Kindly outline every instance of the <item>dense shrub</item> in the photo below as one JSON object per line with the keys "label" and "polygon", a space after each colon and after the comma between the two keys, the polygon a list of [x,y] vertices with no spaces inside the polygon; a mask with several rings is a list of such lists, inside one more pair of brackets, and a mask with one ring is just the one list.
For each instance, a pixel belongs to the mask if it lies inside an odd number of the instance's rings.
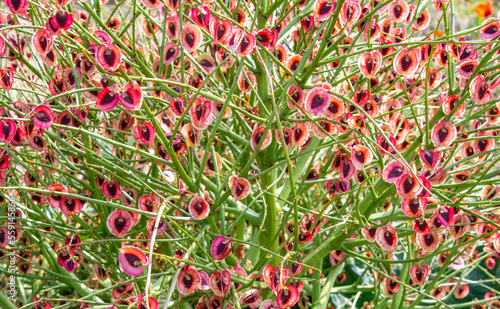
{"label": "dense shrub", "polygon": [[456,32],[455,4],[451,1],[281,0],[123,1],[112,4],[98,1],[45,1],[7,0],[0,21],[1,86],[0,127],[1,266],[4,291],[0,295],[0,308],[245,308],[355,308],[500,307],[496,263],[500,250],[500,221],[498,204],[500,155],[495,146],[499,131],[500,104],[498,99],[500,19],[493,17],[491,1],[476,7],[483,24]]}

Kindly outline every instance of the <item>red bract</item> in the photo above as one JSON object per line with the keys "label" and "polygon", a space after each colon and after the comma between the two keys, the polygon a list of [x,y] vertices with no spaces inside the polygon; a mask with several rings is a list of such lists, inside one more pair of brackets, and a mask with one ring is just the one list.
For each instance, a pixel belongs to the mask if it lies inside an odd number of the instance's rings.
{"label": "red bract", "polygon": [[212,122],[212,102],[201,97],[195,99],[189,111],[192,121],[192,126],[199,130],[203,130],[207,128]]}
{"label": "red bract", "polygon": [[266,132],[266,128],[265,126],[261,126],[255,125],[251,138],[251,143],[252,149],[256,150],[260,143],[260,146],[258,150],[262,150],[269,146],[271,144],[272,140],[272,135],[270,130],[267,130],[267,132],[265,136],[264,135],[265,130]]}
{"label": "red bract", "polygon": [[136,110],[140,108],[142,103],[143,96],[141,88],[137,83],[133,82],[134,83],[129,83],[124,85],[119,95],[119,101],[124,108],[131,110]]}
{"label": "red bract", "polygon": [[[29,1],[25,0],[18,0],[20,1],[12,0],[8,0],[4,3],[6,3],[6,5],[13,14],[20,14],[24,13],[27,8],[29,4]],[[5,22],[2,23],[5,24]]]}
{"label": "red bract", "polygon": [[439,160],[436,152],[432,150],[421,150],[419,154],[420,155],[420,159],[424,167],[432,171],[437,165]]}
{"label": "red bract", "polygon": [[361,15],[361,8],[359,3],[355,1],[347,1],[349,2],[344,2],[340,13],[340,19],[343,25],[345,25],[349,27],[351,26],[358,21]]}
{"label": "red bract", "polygon": [[443,104],[443,110],[446,115],[450,115],[453,110],[455,110],[453,116],[458,117],[459,117],[463,115],[465,111],[465,103],[463,102],[457,107],[459,103],[460,99],[461,98],[455,95],[451,95],[453,96],[449,96]]}
{"label": "red bract", "polygon": [[353,177],[355,170],[354,163],[353,165],[352,160],[343,160],[340,164],[340,177],[342,181],[348,181]]}
{"label": "red bract", "polygon": [[399,277],[397,275],[394,279],[391,277],[385,277],[384,280],[383,290],[385,295],[389,297],[392,297],[398,291],[400,287],[400,283],[394,280],[395,279],[399,281]]}
{"label": "red bract", "polygon": [[402,209],[405,214],[410,217],[417,217],[421,215],[423,210],[425,210],[427,202],[427,198],[404,198],[402,204]]}
{"label": "red bract", "polygon": [[477,104],[483,104],[490,100],[492,96],[490,89],[490,86],[485,82],[484,78],[480,76],[476,76],[470,85],[470,93],[472,97]]}
{"label": "red bract", "polygon": [[8,245],[9,241],[9,230],[5,227],[1,227],[0,230],[0,248],[4,248]]}
{"label": "red bract", "polygon": [[480,37],[484,39],[489,40],[496,38],[500,33],[500,23],[497,19],[493,18],[489,18],[485,20],[484,20],[482,25],[484,25],[480,30]]}
{"label": "red bract", "polygon": [[258,31],[255,37],[257,41],[265,47],[269,48],[276,44],[276,40],[275,35],[272,30],[266,29],[261,29],[263,30]]}
{"label": "red bract", "polygon": [[72,273],[72,272],[76,271],[76,270],[78,266],[78,261],[72,258],[70,258],[64,261],[64,269],[68,272]]}
{"label": "red bract", "polygon": [[322,113],[327,110],[330,104],[330,95],[327,90],[321,87],[317,87],[308,91],[305,98],[304,109],[313,115],[318,115]]}
{"label": "red bract", "polygon": [[258,308],[260,304],[261,306],[262,301],[261,290],[257,289],[253,289],[246,292],[242,295],[240,299],[240,303],[246,305],[250,308],[253,309]]}
{"label": "red bract", "polygon": [[[49,203],[52,208],[60,208],[61,204],[61,202],[64,196],[56,194],[47,194],[47,199]],[[62,184],[53,184],[48,187],[48,191],[55,192],[61,192],[66,193],[67,191],[67,187]]]}
{"label": "red bract", "polygon": [[367,147],[361,145],[357,145],[352,147],[351,154],[351,160],[353,164],[356,169],[361,170],[372,161],[373,157],[372,153],[371,152]]}
{"label": "red bract", "polygon": [[480,63],[476,60],[469,60],[471,61],[466,61],[461,63],[458,68],[458,71],[461,77],[464,78],[470,78],[472,74],[479,64]]}
{"label": "red bract", "polygon": [[233,29],[233,26],[229,20],[226,20],[218,21],[214,19],[216,22],[209,24],[211,25],[211,29],[209,29],[214,39],[214,44],[222,44],[226,43],[232,33]]}
{"label": "red bract", "polygon": [[191,15],[194,22],[199,26],[205,29],[206,30],[208,30],[208,27],[210,19],[210,12],[209,7],[205,6],[201,9],[197,8],[193,8],[191,12]]}
{"label": "red bract", "polygon": [[375,242],[376,238],[376,233],[377,229],[376,228],[365,226],[361,231],[364,238],[370,242]]}
{"label": "red bract", "polygon": [[404,21],[407,17],[409,13],[410,9],[408,5],[405,1],[392,1],[388,8],[389,15],[393,20],[395,22],[400,22]]}
{"label": "red bract", "polygon": [[314,9],[313,12],[316,20],[319,21],[323,21],[327,19],[328,19],[333,12],[335,8],[335,3],[334,1],[326,0],[317,0],[314,5]]}
{"label": "red bract", "polygon": [[408,51],[407,49],[402,49],[394,58],[394,70],[399,74],[403,76],[409,76],[414,74],[418,68],[418,63],[419,65],[420,58],[416,51],[412,50]]}
{"label": "red bract", "polygon": [[165,44],[164,48],[163,63],[167,66],[175,60],[176,60],[180,53],[180,51],[179,47],[174,44],[176,43],[170,42],[169,42]]}
{"label": "red bract", "polygon": [[142,4],[143,2],[145,6],[146,5],[149,8],[154,8],[158,7],[161,3],[161,1],[157,0],[142,0]]}
{"label": "red bract", "polygon": [[341,251],[334,250],[330,253],[329,258],[332,265],[333,266],[337,265],[339,263],[343,261],[345,257],[345,253]]}
{"label": "red bract", "polygon": [[404,174],[397,180],[396,185],[398,195],[403,198],[413,198],[417,196],[420,192],[422,188],[419,182],[415,176],[409,174],[409,173],[405,173],[407,174]]}
{"label": "red bract", "polygon": [[414,220],[413,230],[418,233],[424,234],[425,235],[429,234],[430,230],[430,227],[426,219],[421,217]]}
{"label": "red bract", "polygon": [[436,210],[437,216],[437,218],[443,226],[447,226],[451,224],[453,222],[454,212],[453,208],[443,206]]}
{"label": "red bract", "polygon": [[429,252],[432,252],[436,250],[439,244],[439,237],[436,231],[430,231],[430,232],[426,234],[422,233],[418,233],[416,237],[417,241],[417,242],[422,249],[424,249]]}
{"label": "red bract", "polygon": [[75,249],[73,248],[62,248],[59,253],[57,259],[57,261],[59,265],[64,267],[64,264],[69,260],[75,256]]}
{"label": "red bract", "polygon": [[240,44],[237,49],[237,54],[241,57],[245,56],[252,52],[255,47],[256,43],[256,39],[254,35],[250,33],[246,34],[243,34],[241,40]]}
{"label": "red bract", "polygon": [[33,301],[37,303],[33,306],[35,306],[35,309],[50,309],[52,307],[50,303],[44,300],[39,300],[38,297],[34,296],[33,297]]}
{"label": "red bract", "polygon": [[[129,308],[190,307],[197,309],[345,307],[345,297],[351,301],[350,307],[423,307],[439,302],[441,307],[452,307],[470,291],[475,294],[464,302],[468,307],[496,307],[495,294],[477,292],[494,290],[495,265],[500,255],[500,163],[497,139],[500,135],[500,103],[497,97],[500,84],[500,18],[494,15],[494,3],[486,0],[464,9],[462,1],[436,0],[431,1],[383,0],[216,1],[142,0],[130,6],[130,2],[83,1],[29,2],[7,0],[0,18],[1,93],[0,118],[0,245],[0,268],[9,264],[8,254],[22,278],[16,282],[20,291],[34,291],[26,279],[37,278],[37,303],[5,300],[6,307],[45,306],[48,298],[56,306],[66,305],[62,299],[84,298],[72,305],[83,308],[96,304]],[[61,271],[58,284],[46,284]],[[478,17],[462,15],[475,9]],[[356,289],[363,292],[357,299],[351,292]]]}
{"label": "red bract", "polygon": [[[133,283],[126,283],[128,284],[123,284],[119,285],[113,289],[112,293],[113,299],[121,299],[124,295],[124,294],[128,293],[132,290],[134,286]],[[118,284],[122,282],[117,283]]]}

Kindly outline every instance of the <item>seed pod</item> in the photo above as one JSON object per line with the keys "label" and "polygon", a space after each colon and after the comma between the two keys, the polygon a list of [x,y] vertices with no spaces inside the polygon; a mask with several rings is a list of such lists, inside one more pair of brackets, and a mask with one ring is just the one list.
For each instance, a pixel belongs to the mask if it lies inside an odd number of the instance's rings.
{"label": "seed pod", "polygon": [[496,38],[500,33],[500,23],[497,19],[493,18],[489,18],[485,20],[484,20],[482,24],[482,25],[486,25],[480,29],[480,34],[479,34],[482,39],[489,40]]}
{"label": "seed pod", "polygon": [[393,20],[395,22],[402,22],[406,19],[407,19],[409,12],[409,8],[408,4],[404,1],[400,0],[395,0],[397,1],[392,1],[388,8],[389,15]]}
{"label": "seed pod", "polygon": [[204,198],[198,196],[194,196],[191,200],[188,207],[188,210],[193,219],[197,220],[201,220],[205,219],[208,215],[210,211],[210,207],[209,205]]}
{"label": "seed pod", "polygon": [[319,115],[325,111],[329,107],[330,103],[330,95],[327,90],[322,87],[317,87],[308,91],[305,98],[304,109],[308,112],[315,116]]}
{"label": "seed pod", "polygon": [[0,140],[5,144],[6,144],[12,140],[16,134],[17,130],[17,127],[15,121],[11,119],[3,119],[1,120],[0,121]]}
{"label": "seed pod", "polygon": [[233,245],[232,240],[224,236],[217,236],[211,245],[211,252],[212,258],[213,256],[215,260],[222,260],[226,258],[231,252]]}
{"label": "seed pod", "polygon": [[121,194],[120,184],[116,181],[112,180],[110,181],[104,181],[103,185],[102,186],[102,191],[105,197],[112,200],[120,198]]}
{"label": "seed pod", "polygon": [[37,126],[42,129],[46,129],[50,127],[52,124],[54,120],[54,114],[52,110],[49,106],[45,105],[38,105],[34,110],[34,112],[31,118],[32,118],[36,126]]}
{"label": "seed pod", "polygon": [[237,54],[241,57],[245,56],[252,52],[255,47],[256,43],[256,39],[254,35],[250,33],[246,34],[244,34],[240,44],[237,49]]}
{"label": "seed pod", "polygon": [[278,308],[286,308],[294,306],[298,301],[299,299],[299,293],[296,287],[292,285],[288,285],[288,286],[283,288],[279,290],[276,297],[276,301]]}
{"label": "seed pod", "polygon": [[430,233],[430,227],[425,218],[421,217],[419,218],[417,218],[414,223],[413,230],[418,233],[426,235],[429,233]]}
{"label": "seed pod", "polygon": [[415,50],[411,50],[403,49],[394,57],[394,70],[400,75],[405,76],[409,76],[414,74],[417,70],[419,66],[420,57]]}
{"label": "seed pod", "polygon": [[97,48],[96,53],[96,60],[101,67],[106,71],[110,72],[116,71],[120,65],[121,61],[121,51],[119,47],[115,45],[110,45],[108,46],[104,44]]}
{"label": "seed pod", "polygon": [[382,173],[383,179],[385,182],[392,183],[396,183],[402,175],[406,173],[403,167],[398,161],[394,160],[393,160],[389,162],[388,162],[384,168]]}
{"label": "seed pod", "polygon": [[63,196],[60,202],[60,209],[63,214],[67,216],[75,215],[79,214],[82,208],[82,206],[80,200],[76,198],[66,197],[68,196]]}
{"label": "seed pod", "polygon": [[246,179],[241,177],[231,176],[229,180],[229,187],[230,187],[233,194],[234,200],[237,201],[246,198],[250,192],[251,187],[250,182]]}
{"label": "seed pod", "polygon": [[186,52],[191,53],[197,50],[200,46],[203,40],[203,36],[201,31],[199,27],[195,25],[190,25],[188,26],[183,28],[183,29],[180,35],[182,48],[183,47],[186,51]]}
{"label": "seed pod", "polygon": [[428,265],[421,265],[423,266],[417,265],[413,265],[410,270],[410,277],[414,284],[418,284],[420,287],[426,280],[426,279],[430,273],[430,271]]}
{"label": "seed pod", "polygon": [[127,235],[130,230],[133,226],[133,219],[131,215],[128,211],[124,211],[119,209],[112,212],[108,217],[106,223],[109,230],[113,235],[119,238]]}
{"label": "seed pod", "polygon": [[374,76],[379,70],[381,66],[382,62],[382,56],[380,52],[376,51],[372,52],[367,52],[361,55],[359,59],[358,64],[360,71],[365,77],[370,78]]}
{"label": "seed pod", "polygon": [[432,230],[427,234],[422,233],[418,233],[416,236],[417,242],[421,248],[426,250],[428,252],[432,252],[436,250],[439,244],[439,237],[436,231]]}
{"label": "seed pod", "polygon": [[393,251],[397,246],[398,241],[398,237],[396,232],[392,226],[388,224],[387,227],[379,227],[376,232],[376,240],[380,247],[384,249],[389,251]]}

